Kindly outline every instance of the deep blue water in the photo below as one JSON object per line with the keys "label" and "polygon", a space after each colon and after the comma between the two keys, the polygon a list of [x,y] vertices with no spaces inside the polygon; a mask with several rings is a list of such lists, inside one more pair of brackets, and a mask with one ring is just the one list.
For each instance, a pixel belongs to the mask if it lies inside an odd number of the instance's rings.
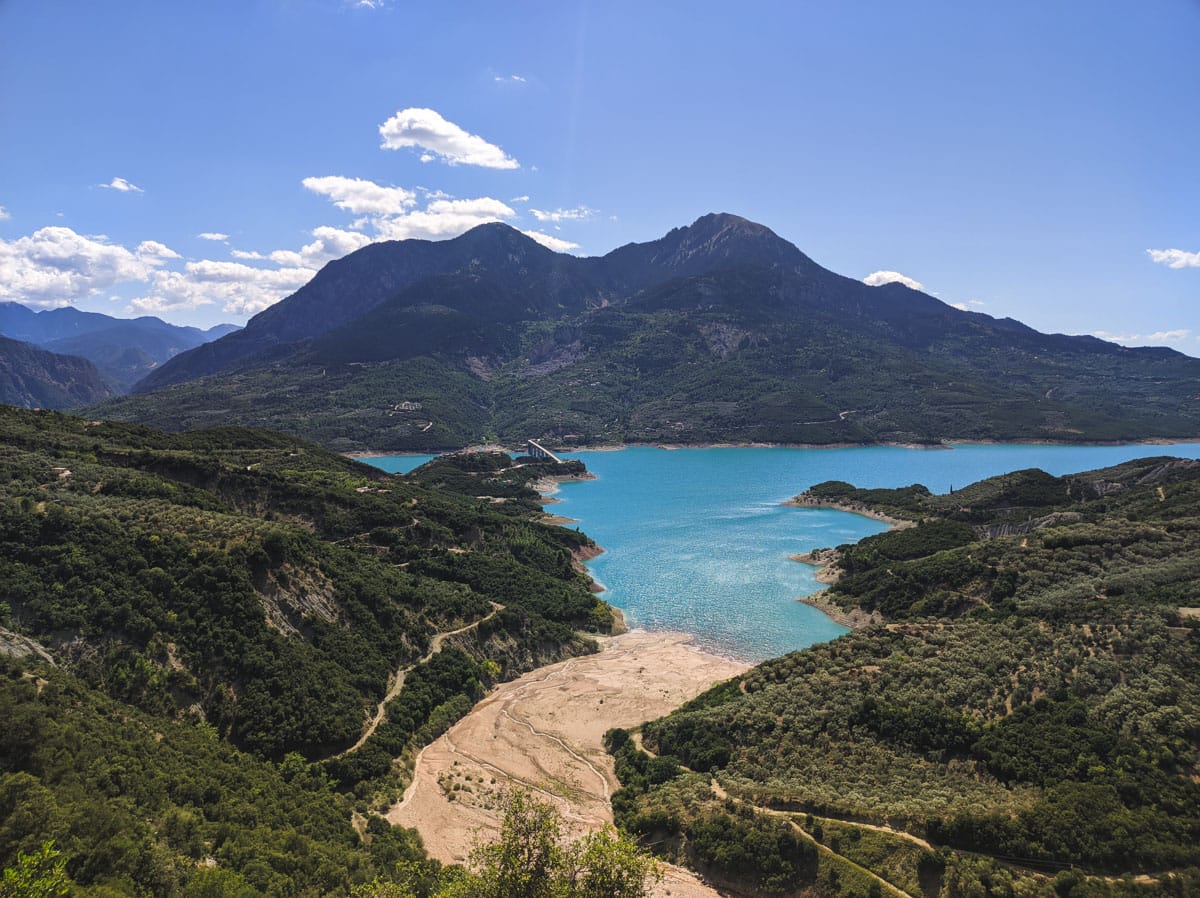
{"label": "deep blue water", "polygon": [[835,511],[783,507],[780,503],[817,482],[838,478],[865,487],[889,487],[921,482],[938,493],[1017,468],[1038,467],[1057,475],[1107,466],[1137,457],[1171,455],[1200,458],[1200,443],[1166,446],[1085,447],[1026,445],[971,445],[942,451],[881,447],[838,449],[739,448],[665,450],[639,447],[620,450],[575,453],[599,479],[563,485],[550,511],[579,520],[578,526],[607,550],[589,564],[594,577],[607,588],[604,598],[624,611],[631,626],[692,632],[705,647],[753,662],[834,638],[845,630],[816,610],[793,599],[820,590],[811,567],[788,560],[788,555],[856,540],[884,529],[874,520]]}

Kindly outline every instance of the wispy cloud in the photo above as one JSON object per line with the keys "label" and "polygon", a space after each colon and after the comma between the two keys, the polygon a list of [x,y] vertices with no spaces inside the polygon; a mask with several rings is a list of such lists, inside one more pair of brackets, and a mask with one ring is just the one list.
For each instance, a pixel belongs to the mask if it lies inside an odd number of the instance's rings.
{"label": "wispy cloud", "polygon": [[421,161],[426,162],[439,159],[451,165],[464,164],[496,169],[516,169],[520,167],[516,159],[509,156],[499,147],[447,120],[434,110],[426,108],[408,108],[398,112],[379,126],[383,149],[418,148],[422,150]]}
{"label": "wispy cloud", "polygon": [[307,190],[329,197],[337,207],[355,214],[401,214],[416,204],[415,192],[399,187],[383,186],[369,180],[336,176],[303,178],[302,184]]}
{"label": "wispy cloud", "polygon": [[965,302],[951,303],[951,307],[955,308],[961,311],[971,311],[986,306],[986,302],[979,300],[969,300]]}
{"label": "wispy cloud", "polygon": [[898,272],[890,270],[880,270],[870,274],[863,279],[864,283],[870,286],[880,286],[891,283],[899,283],[918,291],[924,290],[923,283]]}
{"label": "wispy cloud", "polygon": [[1184,328],[1180,328],[1144,334],[1134,333],[1117,334],[1101,330],[1095,331],[1091,335],[1106,341],[1122,344],[1160,345],[1166,343],[1175,343],[1186,340],[1191,336],[1191,330]]}
{"label": "wispy cloud", "polygon": [[1154,263],[1163,264],[1172,269],[1195,268],[1200,268],[1200,252],[1190,252],[1174,248],[1170,249],[1150,249],[1146,250]]}
{"label": "wispy cloud", "polygon": [[508,75],[494,75],[494,81],[498,83],[511,84],[522,84],[527,83],[527,78],[518,74],[512,74]]}
{"label": "wispy cloud", "polygon": [[346,255],[372,242],[370,237],[358,232],[343,230],[328,226],[322,226],[314,229],[311,233],[316,239],[303,247],[298,251],[278,250],[268,254],[271,260],[282,266],[317,268],[329,261]]}
{"label": "wispy cloud", "polygon": [[523,230],[522,233],[544,246],[556,252],[568,252],[579,248],[579,244],[548,234],[534,230]]}
{"label": "wispy cloud", "polygon": [[96,185],[104,189],[110,189],[125,193],[145,193],[142,188],[120,177],[114,177],[109,183]]}
{"label": "wispy cloud", "polygon": [[200,239],[217,242],[222,242],[228,240],[230,235],[218,232],[202,232],[196,235]]}
{"label": "wispy cloud", "polygon": [[2,206],[0,206],[0,221],[3,221],[11,219],[11,214]]}
{"label": "wispy cloud", "polygon": [[577,221],[590,219],[596,214],[595,210],[582,205],[571,209],[559,209],[548,211],[533,208],[529,210],[539,222],[545,222],[558,223],[564,221]]}
{"label": "wispy cloud", "polygon": [[262,310],[307,283],[317,272],[307,267],[263,268],[236,262],[201,260],[187,263],[183,271],[169,270],[154,272],[147,295],[133,299],[129,305],[129,311],[141,314],[155,314],[199,307],[221,301],[225,312],[236,315],[249,315]]}
{"label": "wispy cloud", "polygon": [[378,219],[371,223],[381,239],[408,239],[413,238],[436,239],[456,236],[480,224],[511,219],[516,215],[515,211],[501,201],[488,197],[470,199],[438,200],[431,202],[422,210],[416,210],[404,215]]}

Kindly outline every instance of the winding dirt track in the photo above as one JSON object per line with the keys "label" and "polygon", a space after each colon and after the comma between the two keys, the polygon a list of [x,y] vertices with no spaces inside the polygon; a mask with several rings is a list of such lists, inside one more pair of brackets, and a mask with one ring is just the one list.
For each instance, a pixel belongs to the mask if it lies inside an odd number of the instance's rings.
{"label": "winding dirt track", "polygon": [[341,757],[358,751],[374,733],[385,718],[387,704],[397,697],[403,689],[407,673],[416,667],[427,662],[436,654],[440,652],[446,639],[473,630],[506,607],[498,603],[492,602],[492,611],[483,617],[456,630],[436,633],[431,639],[429,651],[419,660],[396,672],[392,677],[387,693],[379,703],[372,719],[368,722],[356,743],[334,757]]}
{"label": "winding dirt track", "polygon": [[[686,635],[634,632],[602,641],[602,652],[543,668],[497,688],[446,734],[423,749],[417,757],[413,782],[386,816],[391,823],[418,828],[431,855],[446,862],[463,862],[478,839],[489,839],[498,831],[499,815],[495,809],[499,789],[513,783],[523,785],[559,808],[572,835],[577,835],[612,821],[609,799],[617,785],[611,759],[601,744],[604,732],[615,726],[629,727],[665,714],[714,683],[745,670],[746,665],[694,650]],[[681,868],[666,867],[658,893],[676,898],[715,898],[718,893]]]}

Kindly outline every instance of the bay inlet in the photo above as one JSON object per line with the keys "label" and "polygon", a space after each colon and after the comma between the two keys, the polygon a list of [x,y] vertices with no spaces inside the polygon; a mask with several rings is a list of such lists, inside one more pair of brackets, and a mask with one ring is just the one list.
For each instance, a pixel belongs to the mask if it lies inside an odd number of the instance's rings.
{"label": "bay inlet", "polygon": [[[818,449],[745,447],[665,450],[649,447],[566,453],[584,461],[597,480],[562,484],[553,511],[571,519],[607,551],[587,563],[593,577],[607,589],[602,597],[623,611],[630,627],[691,633],[701,648],[752,663],[836,638],[846,630],[820,611],[795,599],[821,591],[812,567],[791,561],[788,556],[855,541],[886,529],[886,523],[836,510],[787,507],[780,503],[824,480],[844,480],[863,487],[896,487],[920,482],[939,493],[991,476],[1034,466],[1058,475],[1117,464],[1133,458],[1166,455],[1200,458],[1200,443],[1168,445],[1076,446],[1028,444],[959,445],[948,451],[885,447]],[[386,458],[363,459],[391,471],[407,468]]]}

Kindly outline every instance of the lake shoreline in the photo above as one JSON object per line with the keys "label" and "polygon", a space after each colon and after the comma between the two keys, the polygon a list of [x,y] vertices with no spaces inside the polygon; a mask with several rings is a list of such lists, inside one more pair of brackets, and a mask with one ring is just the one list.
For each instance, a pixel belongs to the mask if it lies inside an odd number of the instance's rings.
{"label": "lake shoreline", "polygon": [[[979,439],[950,437],[931,442],[895,441],[819,443],[753,442],[708,442],[704,443],[640,442],[613,443],[559,447],[553,450],[566,454],[581,452],[615,452],[630,448],[652,448],[670,451],[693,449],[823,449],[894,448],[937,451],[953,450],[957,446],[1052,446],[1075,447],[1170,446],[1200,442],[1200,434],[1194,436],[1171,438],[1152,438],[1128,440]],[[480,444],[463,447],[435,449],[425,451],[365,449],[338,453],[352,460],[393,457],[409,457],[477,452],[496,451],[519,455],[520,451],[497,444]]]}
{"label": "lake shoreline", "polygon": [[914,521],[889,515],[871,508],[861,503],[823,499],[805,494],[800,494],[790,499],[784,501],[779,504],[786,507],[824,509],[853,514],[887,524],[889,529],[906,529],[916,525]]}
{"label": "lake shoreline", "polygon": [[[680,632],[634,630],[622,635],[597,639],[601,651],[540,668],[510,682],[499,684],[443,735],[419,752],[411,785],[385,815],[391,823],[417,828],[430,855],[444,862],[462,863],[481,834],[490,836],[498,832],[500,820],[499,792],[514,785],[526,787],[561,810],[567,832],[575,837],[612,821],[611,795],[619,786],[612,758],[604,748],[603,737],[608,728],[632,728],[670,712],[717,683],[748,670],[750,666],[698,648],[693,637]],[[675,898],[715,898],[719,893],[692,874],[675,868],[653,894]]]}

